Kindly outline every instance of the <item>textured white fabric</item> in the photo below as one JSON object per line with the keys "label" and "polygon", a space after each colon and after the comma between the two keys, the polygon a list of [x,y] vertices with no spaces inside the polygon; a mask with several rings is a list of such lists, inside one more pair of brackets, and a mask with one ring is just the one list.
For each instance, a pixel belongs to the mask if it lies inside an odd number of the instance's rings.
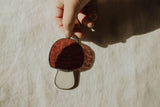
{"label": "textured white fabric", "polygon": [[[54,84],[54,78],[57,71],[49,66],[48,59],[50,48],[55,41],[65,36],[56,28],[54,20],[54,10],[53,6],[54,2],[53,0],[0,0],[0,107],[160,107],[160,59],[160,31],[158,28],[159,22],[154,18],[159,16],[154,10],[149,12],[145,11],[145,18],[152,17],[153,13],[157,14],[152,20],[155,20],[154,24],[158,25],[152,29],[140,34],[131,34],[130,37],[126,38],[126,42],[120,41],[109,43],[108,46],[102,47],[92,42],[87,41],[83,42],[92,48],[95,54],[95,61],[93,66],[90,70],[81,73],[79,86],[72,90],[61,90],[56,88]],[[143,22],[143,19],[141,13],[137,20],[136,26],[141,26],[140,22]],[[124,19],[128,22],[120,22],[121,28],[126,28],[126,23],[131,23],[131,20]],[[150,19],[144,22],[144,23],[152,24]],[[108,12],[113,9],[103,11],[104,15]],[[104,5],[104,0],[102,0],[98,3]],[[128,24],[128,29],[133,30]],[[117,23],[113,21],[110,25]],[[128,32],[122,32],[122,34],[126,34]],[[114,31],[110,33],[114,35]],[[152,7],[145,7],[149,9]],[[122,29],[117,29],[118,31]]]}

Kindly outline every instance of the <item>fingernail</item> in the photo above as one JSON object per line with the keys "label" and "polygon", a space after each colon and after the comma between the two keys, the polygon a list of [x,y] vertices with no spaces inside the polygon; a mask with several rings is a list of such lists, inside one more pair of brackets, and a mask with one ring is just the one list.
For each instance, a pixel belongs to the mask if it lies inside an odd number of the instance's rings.
{"label": "fingernail", "polygon": [[90,22],[86,25],[90,28],[94,27],[94,26],[93,22]]}
{"label": "fingernail", "polygon": [[95,32],[95,29],[93,28],[90,29],[92,30],[90,31]]}

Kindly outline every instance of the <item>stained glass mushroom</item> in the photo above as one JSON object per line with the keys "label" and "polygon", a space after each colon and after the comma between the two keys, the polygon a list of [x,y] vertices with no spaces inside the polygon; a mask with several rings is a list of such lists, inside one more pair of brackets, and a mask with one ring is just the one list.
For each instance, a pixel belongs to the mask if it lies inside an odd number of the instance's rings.
{"label": "stained glass mushroom", "polygon": [[81,68],[84,62],[84,58],[85,58],[83,49],[80,44],[76,41],[72,39],[64,38],[65,39],[61,39],[55,42],[51,48],[50,52],[49,59],[50,66],[57,69],[57,75],[56,73],[55,83],[58,88],[65,89],[71,89],[74,85],[75,84],[74,71],[75,73],[77,69]]}

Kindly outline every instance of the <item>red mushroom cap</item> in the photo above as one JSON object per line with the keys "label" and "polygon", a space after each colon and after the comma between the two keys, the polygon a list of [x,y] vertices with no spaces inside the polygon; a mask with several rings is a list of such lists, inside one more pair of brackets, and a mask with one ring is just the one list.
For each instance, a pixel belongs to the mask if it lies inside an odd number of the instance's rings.
{"label": "red mushroom cap", "polygon": [[51,67],[65,70],[72,70],[80,68],[83,65],[84,61],[84,54],[83,49],[80,44],[75,41],[71,39],[68,39],[64,38],[66,39],[61,39],[55,42],[51,48],[49,58],[49,62]]}

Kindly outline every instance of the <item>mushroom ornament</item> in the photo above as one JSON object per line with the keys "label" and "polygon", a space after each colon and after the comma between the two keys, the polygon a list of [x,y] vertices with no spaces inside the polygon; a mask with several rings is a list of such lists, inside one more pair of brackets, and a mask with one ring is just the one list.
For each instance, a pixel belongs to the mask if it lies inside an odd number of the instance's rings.
{"label": "mushroom ornament", "polygon": [[63,89],[72,89],[74,87],[75,83],[75,81],[74,72],[78,72],[78,68],[79,69],[83,66],[85,58],[84,52],[82,47],[79,42],[70,38],[64,38],[55,42],[51,48],[49,56],[49,60],[50,66],[57,69],[57,73],[55,79],[55,84],[58,88]]}

